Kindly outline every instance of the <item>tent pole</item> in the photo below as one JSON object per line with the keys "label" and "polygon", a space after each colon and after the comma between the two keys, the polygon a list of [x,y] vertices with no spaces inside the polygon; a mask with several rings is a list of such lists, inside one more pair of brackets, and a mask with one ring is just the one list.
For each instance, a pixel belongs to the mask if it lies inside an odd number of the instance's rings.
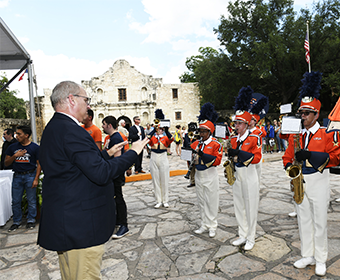
{"label": "tent pole", "polygon": [[28,69],[28,80],[29,92],[30,110],[30,117],[32,134],[32,138],[33,142],[37,143],[36,120],[35,122],[35,103],[33,91],[33,82],[32,65],[32,61],[29,61],[27,69]]}

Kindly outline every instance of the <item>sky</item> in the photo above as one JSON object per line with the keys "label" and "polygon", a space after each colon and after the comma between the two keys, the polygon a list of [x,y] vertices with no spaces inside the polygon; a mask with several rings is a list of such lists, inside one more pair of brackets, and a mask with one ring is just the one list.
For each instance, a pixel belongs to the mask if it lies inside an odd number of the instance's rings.
{"label": "sky", "polygon": [[[78,83],[102,75],[119,59],[125,59],[140,72],[147,75],[151,75],[155,78],[163,78],[163,83],[179,83],[179,76],[188,70],[185,65],[186,58],[199,54],[198,48],[205,47],[219,48],[219,42],[213,29],[218,27],[222,15],[227,16],[227,6],[229,1],[221,0],[88,0],[0,0],[0,16],[31,56],[38,87],[38,95],[43,95],[43,88],[53,89],[56,84],[64,80],[71,80]],[[29,100],[27,77],[27,73],[19,83],[18,78],[11,84],[10,90],[18,90],[17,97]],[[297,11],[301,8],[311,8],[312,0],[296,0],[293,5]],[[12,78],[17,71],[0,71],[0,75],[5,73],[8,79]]]}

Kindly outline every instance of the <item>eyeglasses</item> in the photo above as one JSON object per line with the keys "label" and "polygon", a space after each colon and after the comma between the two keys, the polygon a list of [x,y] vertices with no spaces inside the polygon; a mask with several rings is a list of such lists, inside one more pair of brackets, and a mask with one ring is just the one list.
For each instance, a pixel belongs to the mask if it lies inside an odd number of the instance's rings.
{"label": "eyeglasses", "polygon": [[88,106],[90,104],[91,100],[92,99],[86,96],[79,95],[75,94],[73,94],[73,96],[80,97],[84,98],[84,99]]}

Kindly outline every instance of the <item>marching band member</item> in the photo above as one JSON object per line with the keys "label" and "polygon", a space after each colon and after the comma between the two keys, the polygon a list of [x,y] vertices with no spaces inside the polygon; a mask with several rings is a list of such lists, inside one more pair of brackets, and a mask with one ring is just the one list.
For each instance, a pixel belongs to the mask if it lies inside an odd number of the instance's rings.
{"label": "marching band member", "polygon": [[[188,133],[185,134],[183,142],[183,148],[188,149],[189,149],[192,143],[197,140],[195,137],[196,136],[195,132],[197,131],[197,123],[193,122],[190,122],[188,126]],[[196,186],[195,185],[195,169],[194,165],[193,165],[191,170],[189,180],[190,178],[190,184],[187,186],[188,188]],[[190,166],[190,161],[187,161],[188,167]]]}
{"label": "marching band member", "polygon": [[218,210],[219,204],[219,180],[216,166],[218,166],[221,162],[223,150],[222,151],[222,146],[212,135],[215,129],[214,124],[218,117],[217,113],[214,109],[214,106],[210,103],[205,103],[201,108],[200,114],[198,118],[199,120],[199,132],[201,139],[194,142],[191,146],[193,152],[197,153],[195,163],[196,172],[195,176],[196,190],[201,219],[201,224],[200,228],[194,231],[197,234],[201,234],[209,230],[209,237],[213,237],[216,235]]}
{"label": "marching band member", "polygon": [[[169,174],[169,164],[167,156],[167,149],[173,140],[173,138],[169,131],[169,127],[160,127],[155,125],[155,128],[149,134],[150,140],[149,144],[151,147],[150,168],[150,172],[152,176],[152,184],[153,182],[155,196],[157,203],[153,208],[158,208],[163,205],[165,208],[169,208],[168,200],[169,200],[168,196]],[[155,114],[156,118],[160,120],[164,119],[164,115],[161,109],[156,109]]]}
{"label": "marching band member", "polygon": [[329,183],[329,167],[338,165],[340,152],[338,140],[338,132],[326,133],[325,128],[322,128],[317,121],[322,103],[318,100],[319,94],[321,78],[321,72],[304,73],[303,85],[300,90],[298,114],[301,114],[303,127],[299,143],[300,141],[301,151],[294,151],[294,135],[290,135],[288,147],[283,157],[283,163],[286,169],[290,166],[295,158],[298,162],[302,162],[302,172],[304,180],[304,198],[301,204],[297,204],[296,207],[301,244],[301,252],[302,258],[294,263],[294,267],[299,268],[304,268],[309,265],[314,265],[316,262],[315,275],[322,276],[326,274],[326,262],[328,253],[327,236],[327,212],[330,194]]}
{"label": "marching band member", "polygon": [[232,147],[228,151],[228,156],[237,157],[235,161],[235,174],[236,180],[233,186],[233,196],[235,212],[235,216],[238,224],[238,230],[239,238],[231,243],[236,247],[245,243],[244,250],[251,250],[255,244],[257,217],[259,201],[259,183],[258,174],[256,170],[255,165],[259,163],[261,159],[261,141],[259,136],[250,133],[248,127],[252,117],[250,113],[248,112],[252,95],[252,89],[248,86],[241,89],[235,103],[235,107],[236,113],[234,121],[237,135],[231,138]]}
{"label": "marching band member", "polygon": [[[259,93],[253,93],[252,96],[251,107],[250,111],[251,115],[251,120],[249,124],[249,132],[252,134],[258,135],[260,137],[261,147],[262,147],[262,138],[266,136],[266,132],[262,133],[264,132],[258,127],[256,125],[260,120],[260,119],[264,118],[269,108],[269,102],[267,97]],[[260,183],[262,167],[262,153],[261,154],[261,158],[259,163],[255,165],[258,176],[259,184],[259,189],[260,187]],[[261,148],[261,152],[262,152],[262,148]]]}

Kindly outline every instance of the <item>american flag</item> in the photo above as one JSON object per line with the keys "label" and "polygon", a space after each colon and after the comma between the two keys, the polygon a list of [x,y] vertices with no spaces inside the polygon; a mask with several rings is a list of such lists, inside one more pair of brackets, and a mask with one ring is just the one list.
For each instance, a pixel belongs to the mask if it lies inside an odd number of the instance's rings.
{"label": "american flag", "polygon": [[310,54],[309,50],[310,52],[309,46],[308,35],[306,32],[306,36],[304,44],[305,54],[306,62],[309,63],[310,63]]}
{"label": "american flag", "polygon": [[25,70],[25,71],[20,77],[18,81],[24,80],[23,79],[24,76],[27,72],[28,74],[28,69]]}

